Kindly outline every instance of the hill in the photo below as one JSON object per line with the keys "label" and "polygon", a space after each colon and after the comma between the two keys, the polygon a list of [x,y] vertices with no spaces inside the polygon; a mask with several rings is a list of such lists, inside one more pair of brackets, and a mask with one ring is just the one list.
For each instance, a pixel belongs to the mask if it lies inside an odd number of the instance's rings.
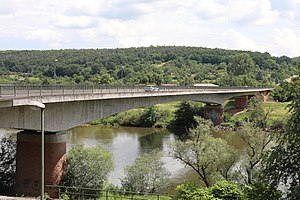
{"label": "hill", "polygon": [[161,46],[155,47],[151,46],[149,47],[114,49],[77,49],[37,51],[33,50],[11,51],[0,51],[0,84],[8,83],[23,84],[115,84],[165,84],[190,85],[196,83],[214,83],[220,85],[247,85],[260,86],[271,85],[295,74],[296,71],[297,61],[286,56],[278,57],[272,56],[268,53],[205,48],[199,47],[171,46]]}

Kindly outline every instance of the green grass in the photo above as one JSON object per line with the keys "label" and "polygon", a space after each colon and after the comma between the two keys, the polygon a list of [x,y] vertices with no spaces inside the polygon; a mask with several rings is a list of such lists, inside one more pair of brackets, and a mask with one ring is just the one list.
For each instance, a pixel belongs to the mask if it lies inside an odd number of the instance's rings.
{"label": "green grass", "polygon": [[279,102],[270,101],[263,103],[263,107],[265,111],[268,111],[270,109],[272,110],[269,116],[270,120],[276,120],[280,119],[285,118],[290,115],[289,111],[287,107],[290,103],[291,102]]}
{"label": "green grass", "polygon": [[100,197],[96,199],[99,200],[116,200],[114,199],[123,200],[128,200],[132,199],[137,200],[170,200],[173,198],[169,196],[158,195],[150,195],[152,194],[146,195],[124,195],[118,194],[108,193],[108,197],[106,199],[106,196]]}
{"label": "green grass", "polygon": [[[267,124],[270,125],[271,125],[277,122],[283,122],[287,119],[288,119],[290,115],[287,106],[288,106],[290,102],[283,102],[267,101],[269,102],[265,102],[262,104],[265,111],[265,112],[269,112],[269,114],[267,120]],[[244,111],[243,111],[234,116],[234,117],[232,118],[237,120],[245,118],[247,115],[248,114]]]}
{"label": "green grass", "polygon": [[[120,125],[127,126],[133,126],[135,122],[139,117],[144,110],[146,108],[136,108],[138,109],[134,109],[122,112],[112,116],[102,119],[95,120],[91,122],[90,123],[90,124],[95,125],[99,124],[116,126]],[[179,103],[180,102],[167,102],[169,103],[159,104],[154,106],[158,109],[159,114],[161,115],[160,119],[156,122],[155,126],[158,127],[166,127],[169,123],[171,121],[174,119],[174,113],[176,110]]]}

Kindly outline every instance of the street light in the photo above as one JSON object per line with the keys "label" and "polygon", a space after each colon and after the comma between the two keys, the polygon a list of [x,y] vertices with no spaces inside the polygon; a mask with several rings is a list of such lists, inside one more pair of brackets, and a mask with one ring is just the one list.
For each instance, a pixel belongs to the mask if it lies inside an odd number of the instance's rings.
{"label": "street light", "polygon": [[56,86],[56,76],[57,78],[56,71],[56,67],[58,60],[59,59],[56,59],[54,60],[55,64],[54,65],[53,76],[55,83]]}
{"label": "street light", "polygon": [[41,181],[40,187],[41,185],[40,192],[40,199],[43,200],[44,200],[44,165],[44,157],[45,147],[45,143],[44,124],[45,126],[44,114],[45,104],[44,104],[40,102],[35,101],[31,101],[27,104],[31,106],[30,108],[34,110],[40,109],[41,113],[41,179],[40,183]]}

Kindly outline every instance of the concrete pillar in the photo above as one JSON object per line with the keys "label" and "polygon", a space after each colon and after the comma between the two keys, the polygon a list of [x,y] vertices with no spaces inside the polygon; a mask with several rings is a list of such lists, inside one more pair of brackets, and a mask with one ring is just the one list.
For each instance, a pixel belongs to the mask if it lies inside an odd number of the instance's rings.
{"label": "concrete pillar", "polygon": [[239,109],[246,108],[248,103],[248,96],[241,96],[233,98],[235,99],[234,104],[235,108]]}
{"label": "concrete pillar", "polygon": [[223,122],[224,118],[224,107],[221,105],[214,105],[206,104],[204,108],[204,118],[207,119],[211,119],[215,126],[216,125],[221,124]]}
{"label": "concrete pillar", "polygon": [[262,91],[264,92],[260,92],[260,93],[262,97],[263,102],[269,101],[268,100],[270,91]]}
{"label": "concrete pillar", "polygon": [[[16,173],[16,192],[18,195],[39,196],[40,194],[41,165],[41,134],[35,131],[22,131],[17,134],[17,150]],[[58,184],[62,176],[63,168],[64,156],[66,152],[66,135],[59,133],[45,133],[45,185],[53,185]],[[52,189],[46,187],[44,192],[52,197],[56,197],[57,193]]]}

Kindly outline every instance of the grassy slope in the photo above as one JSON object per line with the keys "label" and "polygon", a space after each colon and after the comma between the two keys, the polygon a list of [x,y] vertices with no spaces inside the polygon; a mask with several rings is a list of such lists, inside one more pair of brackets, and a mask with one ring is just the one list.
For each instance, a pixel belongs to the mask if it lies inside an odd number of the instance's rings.
{"label": "grassy slope", "polygon": [[[267,101],[269,102],[264,102],[263,105],[264,110],[267,112],[271,111],[268,117],[268,119],[267,124],[270,125],[274,123],[275,122],[282,121],[284,122],[287,118],[288,120],[289,112],[287,107],[290,102],[283,102]],[[232,118],[235,119],[240,119],[245,117],[246,115],[246,113],[245,112],[241,112],[239,113]]]}
{"label": "grassy slope", "polygon": [[[268,101],[263,104],[264,108],[266,112],[271,109],[271,111],[268,118],[268,124],[270,125],[277,121],[283,121],[287,119],[289,114],[288,111],[287,106],[290,102],[280,102]],[[142,113],[144,109],[142,108],[137,108],[139,109],[135,109],[119,113],[118,114],[104,119],[92,121],[91,124],[117,125],[121,124],[120,123],[120,122],[134,120],[138,117],[140,113]],[[155,106],[159,109],[158,110],[162,117],[160,119],[156,124],[160,127],[162,126],[163,127],[167,125],[174,117],[174,113],[176,110],[179,104],[179,102],[171,102],[169,103],[159,104]],[[229,101],[225,103],[225,111],[234,107],[233,101]],[[236,119],[239,119],[245,117],[246,113],[245,112],[241,112],[239,113],[232,118]]]}

